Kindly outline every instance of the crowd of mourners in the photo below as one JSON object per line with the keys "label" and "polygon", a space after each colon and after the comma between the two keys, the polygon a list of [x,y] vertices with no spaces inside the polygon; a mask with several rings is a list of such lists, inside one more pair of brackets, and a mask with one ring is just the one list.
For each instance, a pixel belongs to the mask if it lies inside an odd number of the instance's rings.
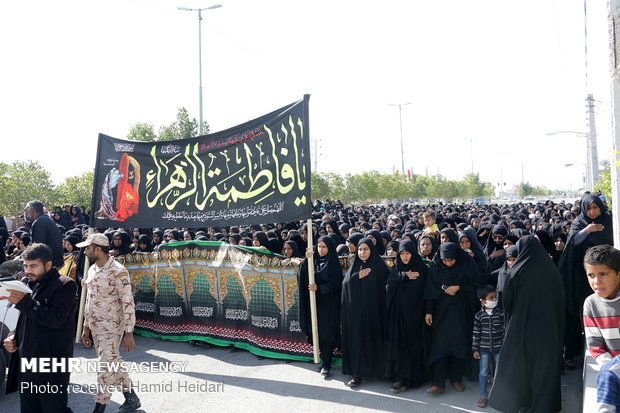
{"label": "crowd of mourners", "polygon": [[[314,202],[311,228],[304,222],[204,228],[139,228],[93,229],[109,237],[111,256],[156,251],[162,244],[178,241],[217,241],[251,247],[302,260],[298,274],[301,325],[310,340],[312,336],[309,307],[309,293],[316,292],[321,373],[329,376],[334,350],[340,349],[343,374],[351,376],[348,386],[358,387],[364,378],[391,378],[390,390],[396,393],[431,382],[427,392],[436,396],[444,393],[447,378],[455,391],[464,391],[463,376],[480,384],[479,407],[490,405],[501,411],[555,412],[561,410],[560,377],[565,368],[574,368],[584,349],[582,319],[584,299],[592,293],[583,265],[584,256],[589,247],[612,243],[611,217],[602,194],[587,194],[574,203],[543,201],[533,204],[443,204],[423,205],[415,203],[363,206],[346,205],[338,201]],[[74,263],[66,275],[81,280],[84,258],[76,245],[88,236],[88,217],[82,206],[66,205],[50,209],[49,215],[63,235],[64,263]],[[0,274],[12,274],[22,252],[32,240],[28,221],[10,233],[0,218],[0,264]],[[344,275],[338,257],[353,255],[351,267]],[[313,256],[314,282],[309,282],[308,263]],[[308,231],[312,231],[313,247],[308,248]],[[386,265],[385,256],[394,258],[391,268]]]}

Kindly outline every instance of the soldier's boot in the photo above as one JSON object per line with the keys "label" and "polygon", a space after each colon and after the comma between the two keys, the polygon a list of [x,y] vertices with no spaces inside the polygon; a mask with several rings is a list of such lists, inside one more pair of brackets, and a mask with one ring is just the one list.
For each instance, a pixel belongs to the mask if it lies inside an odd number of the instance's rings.
{"label": "soldier's boot", "polygon": [[123,394],[125,398],[125,402],[121,405],[118,411],[120,413],[125,413],[132,412],[138,409],[141,405],[140,399],[138,397],[135,393],[133,389],[129,392],[124,392]]}
{"label": "soldier's boot", "polygon": [[94,408],[93,413],[102,413],[105,411],[106,405],[104,404],[96,403],[95,406],[95,410]]}

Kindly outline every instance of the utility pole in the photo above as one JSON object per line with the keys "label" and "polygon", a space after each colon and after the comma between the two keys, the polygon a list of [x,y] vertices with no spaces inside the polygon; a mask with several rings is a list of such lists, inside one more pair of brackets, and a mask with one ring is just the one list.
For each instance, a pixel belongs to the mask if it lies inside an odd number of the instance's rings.
{"label": "utility pole", "polygon": [[464,139],[471,141],[470,142],[470,150],[471,168],[471,173],[473,176],[474,172],[474,168],[473,149],[473,140],[478,138],[474,137],[468,137]]}
{"label": "utility pole", "polygon": [[613,156],[610,167],[611,171],[612,203],[615,207],[612,209],[613,219],[613,233],[614,245],[617,249],[620,245],[620,217],[618,205],[620,205],[620,181],[618,175],[618,163],[620,160],[620,37],[616,36],[617,29],[620,22],[620,0],[610,0],[608,16],[610,30],[608,31],[609,35],[610,63],[612,94],[611,104],[612,108],[612,118]]}
{"label": "utility pole", "polygon": [[313,169],[313,173],[318,171],[318,164],[319,150],[322,148],[319,146],[320,140],[321,139],[312,139],[313,147],[313,154],[312,152],[314,165]]}
{"label": "utility pole", "polygon": [[589,129],[588,130],[587,140],[588,166],[588,189],[592,191],[598,180],[599,172],[597,146],[596,131],[594,111],[594,99],[592,94],[588,94],[586,101],[587,102],[588,122]]}
{"label": "utility pole", "polygon": [[401,174],[404,173],[404,151],[403,140],[402,119],[402,106],[408,105],[412,103],[410,102],[406,102],[408,103],[389,104],[387,105],[394,106],[398,106],[399,112],[400,127],[401,159]]}
{"label": "utility pole", "polygon": [[503,153],[500,152],[499,154],[500,158],[500,176],[499,189],[499,193],[498,195],[500,199],[502,198],[503,182],[503,170],[502,166],[503,164],[502,160],[503,156]]}
{"label": "utility pole", "polygon": [[198,38],[199,60],[199,131],[200,135],[203,135],[203,98],[202,75],[202,36],[201,31],[202,15],[202,11],[215,9],[223,6],[220,4],[215,4],[205,8],[194,9],[186,7],[177,7],[178,10],[187,11],[198,11]]}

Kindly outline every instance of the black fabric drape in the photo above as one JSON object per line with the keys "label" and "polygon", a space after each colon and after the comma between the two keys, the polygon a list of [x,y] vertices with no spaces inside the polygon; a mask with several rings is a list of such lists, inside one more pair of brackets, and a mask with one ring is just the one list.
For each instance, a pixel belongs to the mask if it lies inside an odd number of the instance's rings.
{"label": "black fabric drape", "polygon": [[515,412],[524,407],[528,408],[528,412],[552,413],[561,410],[561,395],[560,382],[565,309],[560,274],[542,245],[535,237],[530,235],[524,237],[517,242],[518,254],[502,290],[503,305],[506,321],[506,332],[496,369],[495,381],[489,399],[489,405],[503,412]]}
{"label": "black fabric drape", "polygon": [[[342,280],[342,268],[340,264],[333,240],[325,235],[318,239],[317,245],[322,242],[328,247],[328,254],[323,260],[315,250],[314,257],[315,282],[318,287],[316,294],[317,315],[318,323],[318,334],[320,339],[330,343],[340,344],[340,315]],[[308,270],[307,260],[304,260],[298,271],[299,301],[299,318],[302,331],[306,334],[308,342],[312,344],[312,327],[310,314]]]}
{"label": "black fabric drape", "polygon": [[[421,385],[425,376],[425,371],[423,363],[423,342],[425,323],[424,287],[428,274],[428,268],[420,256],[416,253],[414,244],[409,239],[399,242],[399,253],[396,264],[390,272],[386,287],[387,293],[387,331],[386,376],[401,379],[405,379],[413,386]],[[401,251],[408,251],[412,256],[408,264],[404,264],[400,256]],[[410,271],[418,274],[416,279],[410,279],[407,274]]]}
{"label": "black fabric drape", "polygon": [[[370,248],[371,254],[367,261],[362,261],[357,254],[353,263],[344,278],[342,289],[341,323],[342,327],[342,372],[357,377],[383,377],[385,370],[385,342],[386,306],[385,301],[386,293],[385,286],[389,271],[385,264],[375,249],[372,242],[369,238],[364,238],[358,242],[358,250],[361,244],[365,244]],[[367,277],[359,278],[360,271],[367,268],[371,270]]]}
{"label": "black fabric drape", "polygon": [[[471,341],[471,332],[473,325],[473,317],[470,298],[473,289],[472,280],[476,273],[474,261],[468,254],[455,244],[451,243],[444,243],[440,248],[440,252],[435,257],[430,266],[428,279],[425,285],[424,297],[427,309],[426,313],[432,314],[433,319],[431,329],[432,344],[426,362],[427,366],[442,358],[450,355],[460,358],[465,359],[470,357]],[[458,249],[456,263],[451,267],[447,267],[441,260],[441,249],[450,244]],[[461,289],[453,296],[445,293],[441,285],[450,286],[459,285]]]}

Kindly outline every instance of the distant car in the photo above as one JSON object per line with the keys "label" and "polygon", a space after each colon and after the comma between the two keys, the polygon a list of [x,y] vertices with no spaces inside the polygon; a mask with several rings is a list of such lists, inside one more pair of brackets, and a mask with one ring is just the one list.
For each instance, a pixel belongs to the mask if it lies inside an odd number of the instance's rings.
{"label": "distant car", "polygon": [[534,197],[525,197],[523,200],[524,203],[536,203],[536,198]]}

